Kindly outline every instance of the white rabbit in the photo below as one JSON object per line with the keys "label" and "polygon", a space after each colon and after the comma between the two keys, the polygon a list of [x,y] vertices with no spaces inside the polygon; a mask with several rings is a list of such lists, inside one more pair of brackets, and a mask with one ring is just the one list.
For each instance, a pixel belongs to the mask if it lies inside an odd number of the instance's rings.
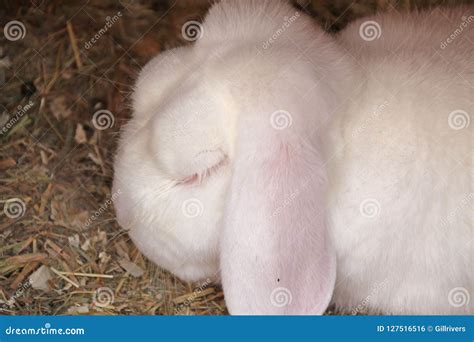
{"label": "white rabbit", "polygon": [[[459,109],[472,112],[472,85],[473,65],[463,39],[472,36],[471,31],[443,51],[433,65],[424,65],[437,49],[421,39],[437,41],[456,27],[445,25],[433,38],[426,32],[412,28],[430,14],[406,15],[406,22],[391,14],[375,17],[384,32],[377,41],[362,40],[356,21],[337,39],[324,33],[312,20],[282,1],[223,1],[213,6],[200,29],[201,38],[188,47],[171,50],[157,56],[141,72],[134,95],[134,116],[123,131],[115,164],[114,192],[121,192],[115,199],[118,221],[148,258],[186,281],[221,278],[228,308],[231,314],[321,314],[332,300],[341,310],[361,310],[388,313],[472,313],[472,303],[458,308],[450,304],[448,296],[452,289],[472,290],[472,219],[463,207],[441,227],[442,218],[460,206],[463,197],[472,193],[471,128],[452,130],[448,124],[449,112]],[[442,58],[452,59],[464,52],[465,58],[456,57],[464,83],[456,78],[453,68],[441,63]],[[397,32],[400,25],[410,33],[405,43]],[[423,95],[435,96],[436,91],[444,97],[430,103]],[[455,11],[448,17],[453,20],[468,12]],[[461,163],[450,180],[450,167]],[[370,212],[370,204],[375,204],[378,216]],[[401,46],[400,58],[391,53]],[[383,114],[375,116],[373,106]]]}
{"label": "white rabbit", "polygon": [[[158,56],[143,69],[136,86],[134,101],[134,116],[123,132],[115,164],[114,192],[122,193],[115,200],[118,220],[147,257],[187,281],[222,277],[229,309],[233,313],[322,313],[329,303],[335,279],[335,253],[328,240],[324,215],[325,173],[322,157],[322,135],[339,101],[334,90],[346,77],[343,60],[344,52],[308,17],[304,16],[284,2],[266,1],[229,1],[213,6],[202,28],[203,37],[192,46],[169,51]],[[291,289],[291,304],[280,306],[280,288]],[[290,201],[288,208],[281,205],[287,197]]]}

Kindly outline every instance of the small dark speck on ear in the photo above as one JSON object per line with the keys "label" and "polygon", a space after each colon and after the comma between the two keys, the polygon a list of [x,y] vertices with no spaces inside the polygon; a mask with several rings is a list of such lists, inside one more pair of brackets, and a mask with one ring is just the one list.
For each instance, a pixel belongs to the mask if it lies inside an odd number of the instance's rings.
{"label": "small dark speck on ear", "polygon": [[278,278],[277,281],[278,282],[281,280]]}

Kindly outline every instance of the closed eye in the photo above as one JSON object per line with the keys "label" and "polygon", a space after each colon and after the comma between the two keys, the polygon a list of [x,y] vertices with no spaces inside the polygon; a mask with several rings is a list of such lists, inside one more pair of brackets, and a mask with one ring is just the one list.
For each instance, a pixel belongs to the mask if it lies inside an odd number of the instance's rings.
{"label": "closed eye", "polygon": [[193,163],[198,171],[193,174],[178,180],[177,185],[200,185],[204,181],[217,172],[228,163],[228,156],[220,149],[215,150],[206,150],[202,151],[197,154]]}

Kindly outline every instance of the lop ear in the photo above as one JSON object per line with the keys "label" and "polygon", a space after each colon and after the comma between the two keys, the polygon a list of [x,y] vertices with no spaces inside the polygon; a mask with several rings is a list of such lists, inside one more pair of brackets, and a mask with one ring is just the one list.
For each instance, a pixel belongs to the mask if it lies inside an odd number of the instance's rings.
{"label": "lop ear", "polygon": [[282,130],[272,128],[267,120],[252,120],[242,123],[238,129],[239,135],[237,141],[228,201],[224,216],[224,225],[221,246],[221,275],[227,306],[231,314],[323,314],[330,301],[335,281],[335,253],[330,244],[326,225],[325,204],[326,177],[323,158],[316,143],[306,141],[300,132],[293,132],[292,127]]}

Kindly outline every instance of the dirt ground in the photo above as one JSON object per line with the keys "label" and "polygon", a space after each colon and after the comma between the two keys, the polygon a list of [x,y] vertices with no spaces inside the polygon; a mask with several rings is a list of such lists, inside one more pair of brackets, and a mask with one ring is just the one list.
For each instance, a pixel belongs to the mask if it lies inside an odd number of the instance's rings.
{"label": "dirt ground", "polygon": [[[202,20],[209,5],[208,1],[98,1],[31,1],[4,1],[0,9],[0,315],[43,314],[49,315],[78,314],[134,315],[209,314],[216,315],[227,314],[222,290],[214,284],[186,284],[153,265],[144,258],[116,222],[111,200],[112,162],[119,130],[131,115],[129,98],[136,75],[148,60],[161,51],[189,43],[181,34],[182,25],[191,20]],[[433,4],[455,4],[463,1],[402,0],[344,1],[307,0],[294,3],[297,7],[313,16],[330,32],[339,31],[349,20],[381,10],[406,10]],[[105,114],[106,121],[97,120],[97,113]]]}

